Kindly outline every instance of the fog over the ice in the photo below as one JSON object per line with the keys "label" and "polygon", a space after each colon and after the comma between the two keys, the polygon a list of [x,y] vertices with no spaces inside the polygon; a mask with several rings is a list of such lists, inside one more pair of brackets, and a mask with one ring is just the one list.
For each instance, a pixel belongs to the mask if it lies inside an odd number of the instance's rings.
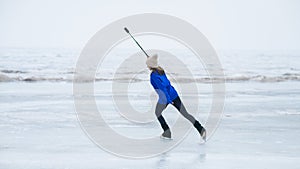
{"label": "fog over the ice", "polygon": [[183,19],[197,27],[210,41],[216,49],[246,49],[269,50],[299,50],[300,38],[300,1],[294,0],[252,0],[242,1],[238,0],[214,1],[190,0],[189,1],[175,0],[128,0],[124,1],[120,0],[83,0],[75,1],[67,0],[63,1],[59,0],[0,0],[0,47],[53,47],[76,48],[82,48],[91,36],[103,27],[108,24],[123,17],[143,13],[160,13],[172,15]]}

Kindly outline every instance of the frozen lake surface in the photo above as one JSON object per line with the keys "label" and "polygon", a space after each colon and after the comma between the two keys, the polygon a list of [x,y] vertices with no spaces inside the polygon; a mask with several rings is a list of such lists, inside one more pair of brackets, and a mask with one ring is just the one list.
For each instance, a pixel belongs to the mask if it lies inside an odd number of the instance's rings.
{"label": "frozen lake surface", "polygon": [[[226,103],[222,120],[217,130],[207,143],[201,145],[198,134],[193,130],[183,142],[167,153],[150,158],[136,160],[117,157],[100,149],[89,139],[81,129],[76,116],[72,92],[72,83],[42,82],[37,83],[15,82],[0,83],[0,108],[0,168],[6,169],[21,168],[137,168],[230,168],[246,169],[261,168],[283,168],[295,169],[299,167],[300,153],[300,93],[299,82],[260,83],[256,82],[244,83],[227,83]],[[113,127],[121,129],[123,133],[130,135],[134,134],[130,125],[123,123],[112,123]],[[158,123],[146,126],[145,132],[161,133]],[[171,118],[174,114],[179,115],[172,108],[168,108],[165,115]],[[97,100],[106,100],[108,96],[97,94]],[[105,86],[107,82],[97,82],[96,86]],[[114,110],[107,106],[107,111]]]}

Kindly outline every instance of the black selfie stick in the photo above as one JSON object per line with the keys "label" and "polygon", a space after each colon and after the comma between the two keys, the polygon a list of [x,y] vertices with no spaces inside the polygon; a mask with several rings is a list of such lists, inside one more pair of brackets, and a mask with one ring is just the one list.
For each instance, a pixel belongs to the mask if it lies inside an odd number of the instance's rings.
{"label": "black selfie stick", "polygon": [[132,38],[140,48],[144,53],[147,57],[148,59],[149,56],[140,45],[130,33],[128,29],[125,27],[124,28],[124,29]]}

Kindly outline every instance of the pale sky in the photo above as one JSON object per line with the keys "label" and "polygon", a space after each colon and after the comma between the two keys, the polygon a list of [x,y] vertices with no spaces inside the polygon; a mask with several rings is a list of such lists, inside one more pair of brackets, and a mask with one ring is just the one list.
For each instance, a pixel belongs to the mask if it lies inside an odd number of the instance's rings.
{"label": "pale sky", "polygon": [[217,1],[211,0],[204,1],[200,0],[96,0],[65,0],[0,0],[0,47],[44,47],[82,48],[88,40],[99,30],[106,25],[123,17],[141,13],[160,13],[172,15],[178,17],[187,21],[198,28],[209,40],[216,49],[244,49],[267,50],[299,50],[300,38],[300,1],[296,0],[221,0]]}

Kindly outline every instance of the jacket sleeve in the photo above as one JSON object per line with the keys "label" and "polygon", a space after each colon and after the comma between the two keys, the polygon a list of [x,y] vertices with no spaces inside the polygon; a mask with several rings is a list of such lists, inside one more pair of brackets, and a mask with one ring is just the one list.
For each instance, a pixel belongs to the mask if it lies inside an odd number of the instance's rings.
{"label": "jacket sleeve", "polygon": [[167,86],[164,85],[162,81],[157,75],[154,74],[152,75],[151,76],[152,81],[157,88],[158,89],[162,92],[163,92],[163,93],[166,98],[167,103],[172,103],[172,101],[169,94],[168,95]]}

